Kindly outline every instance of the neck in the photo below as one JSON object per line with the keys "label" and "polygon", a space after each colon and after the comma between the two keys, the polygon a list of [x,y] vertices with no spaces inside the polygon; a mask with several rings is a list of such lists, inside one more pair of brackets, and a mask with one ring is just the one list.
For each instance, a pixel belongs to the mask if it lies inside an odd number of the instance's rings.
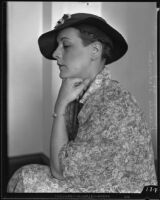
{"label": "neck", "polygon": [[99,64],[95,64],[91,66],[93,70],[94,67],[95,71],[94,69],[90,75],[90,77],[89,77],[91,81],[95,78],[97,74],[101,72],[104,68],[105,66],[104,62],[100,62]]}

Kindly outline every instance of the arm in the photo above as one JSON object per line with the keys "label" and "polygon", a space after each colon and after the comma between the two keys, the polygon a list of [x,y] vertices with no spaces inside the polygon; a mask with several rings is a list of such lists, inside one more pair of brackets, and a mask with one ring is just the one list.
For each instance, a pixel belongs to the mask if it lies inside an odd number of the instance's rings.
{"label": "arm", "polygon": [[52,129],[50,144],[50,163],[52,175],[58,179],[63,179],[62,172],[61,168],[60,167],[58,156],[59,152],[61,148],[64,144],[68,143],[68,137],[66,129],[64,113],[65,113],[66,104],[64,103],[58,105],[59,102],[57,100],[55,107],[55,111],[58,117],[54,118]]}
{"label": "arm", "polygon": [[[68,136],[66,128],[65,120],[64,116],[66,107],[71,101],[75,100],[82,91],[86,86],[87,83],[88,85],[88,81],[83,81],[79,79],[64,79],[62,82],[62,83],[58,96],[55,106],[55,112],[57,115],[53,122],[51,137],[50,146],[50,163],[51,171],[54,177],[56,177],[58,179],[63,179],[63,173],[60,165],[58,156],[59,152],[63,145],[68,143]],[[80,83],[78,82],[82,82],[77,86],[74,85],[78,83]]]}

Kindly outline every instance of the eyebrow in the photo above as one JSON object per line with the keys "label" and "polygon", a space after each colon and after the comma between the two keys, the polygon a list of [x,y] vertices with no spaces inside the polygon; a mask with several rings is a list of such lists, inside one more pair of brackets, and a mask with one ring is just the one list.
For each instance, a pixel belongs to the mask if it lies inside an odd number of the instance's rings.
{"label": "eyebrow", "polygon": [[[71,39],[65,36],[61,37],[60,40],[61,41],[64,39],[68,39],[69,40]],[[57,41],[59,42],[58,39]]]}

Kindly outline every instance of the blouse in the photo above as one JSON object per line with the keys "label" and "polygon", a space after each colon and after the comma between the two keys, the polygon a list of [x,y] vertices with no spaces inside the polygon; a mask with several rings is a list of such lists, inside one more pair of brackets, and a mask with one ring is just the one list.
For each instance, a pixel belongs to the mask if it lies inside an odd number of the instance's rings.
{"label": "blouse", "polygon": [[[83,106],[78,115],[78,121],[79,127],[77,131],[76,136],[61,148],[61,150],[59,154],[60,164],[63,170],[63,175],[69,187],[74,188],[81,192],[109,192],[120,193],[125,192],[136,193],[142,192],[145,185],[156,185],[157,183],[154,162],[154,157],[150,132],[146,122],[144,116],[135,99],[129,92],[122,88],[118,82],[111,79],[109,71],[106,66],[97,76],[83,96],[80,100],[80,102]],[[71,131],[73,120],[73,106],[71,103],[66,110],[66,121],[68,133],[73,132]]]}

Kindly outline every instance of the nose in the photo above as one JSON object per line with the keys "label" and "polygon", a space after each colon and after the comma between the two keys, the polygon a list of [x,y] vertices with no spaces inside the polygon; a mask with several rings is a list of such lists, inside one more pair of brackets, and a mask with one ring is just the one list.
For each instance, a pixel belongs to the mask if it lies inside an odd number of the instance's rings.
{"label": "nose", "polygon": [[55,49],[55,50],[52,55],[55,60],[56,58],[56,60],[62,57],[62,53],[59,46]]}

